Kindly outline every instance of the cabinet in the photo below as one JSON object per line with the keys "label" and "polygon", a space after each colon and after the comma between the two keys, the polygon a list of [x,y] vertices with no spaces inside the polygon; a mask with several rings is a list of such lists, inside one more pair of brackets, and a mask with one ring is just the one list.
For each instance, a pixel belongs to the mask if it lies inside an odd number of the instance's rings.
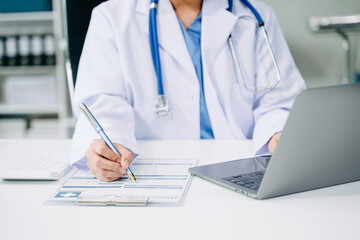
{"label": "cabinet", "polygon": [[[61,1],[53,0],[52,3],[53,8],[52,11],[36,12],[8,13],[0,13],[0,35],[4,40],[3,42],[6,47],[5,40],[12,37],[17,39],[17,48],[19,51],[19,39],[23,36],[29,36],[31,49],[31,39],[35,36],[39,36],[43,39],[51,35],[53,46],[54,61],[37,63],[31,62],[28,64],[19,64],[20,57],[18,53],[16,64],[7,64],[0,66],[0,120],[6,119],[7,122],[12,119],[23,119],[27,122],[26,126],[30,130],[33,121],[39,118],[46,119],[57,122],[59,137],[69,137],[74,123],[71,114],[71,107],[65,70],[65,59],[66,42],[64,39],[64,30],[62,22],[61,5]],[[33,60],[34,54],[28,54]],[[42,46],[47,43],[42,40]]]}

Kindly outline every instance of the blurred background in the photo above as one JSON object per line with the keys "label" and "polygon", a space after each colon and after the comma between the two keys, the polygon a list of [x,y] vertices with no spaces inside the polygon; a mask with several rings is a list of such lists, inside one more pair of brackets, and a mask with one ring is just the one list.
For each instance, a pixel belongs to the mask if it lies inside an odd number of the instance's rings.
{"label": "blurred background", "polygon": [[[340,1],[332,0],[262,0],[273,7],[276,14],[293,56],[298,67],[309,88],[314,87],[327,86],[339,84],[346,75],[346,55],[344,49],[344,44],[342,38],[334,31],[329,30],[316,33],[312,31],[309,22],[309,18],[314,17],[345,16],[357,15],[356,19],[359,21],[360,17],[360,0],[344,0]],[[355,29],[351,30],[347,29],[344,31],[348,34],[351,45],[351,57],[350,66],[351,72],[350,81],[354,82],[360,69],[360,26],[358,25]]]}
{"label": "blurred background", "polygon": [[[67,138],[72,136],[74,124],[70,103],[71,89],[71,73],[66,72],[67,63],[66,58],[68,52],[66,14],[64,15],[65,3],[70,1],[81,6],[88,4],[95,4],[95,0],[0,0],[0,138]],[[309,88],[360,82],[360,25],[355,22],[360,20],[360,0],[263,0],[274,9],[296,63]],[[72,11],[73,16],[82,14],[81,8]]]}

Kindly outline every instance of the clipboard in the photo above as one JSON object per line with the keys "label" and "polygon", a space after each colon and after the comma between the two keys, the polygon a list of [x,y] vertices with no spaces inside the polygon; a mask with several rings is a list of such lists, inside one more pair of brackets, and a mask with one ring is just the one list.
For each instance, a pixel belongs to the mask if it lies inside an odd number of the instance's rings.
{"label": "clipboard", "polygon": [[164,205],[168,206],[172,205],[176,206],[181,204],[190,183],[191,175],[187,170],[195,165],[196,159],[144,159],[138,158],[132,163],[131,167],[138,181],[134,182],[126,176],[120,178],[119,180],[111,182],[103,182],[95,177],[90,171],[84,171],[78,170],[73,172],[65,181],[63,185],[58,188],[56,192],[51,195],[45,204],[56,205],[100,206],[144,206],[155,205],[159,206]]}
{"label": "clipboard", "polygon": [[124,197],[113,194],[114,195],[81,195],[77,198],[76,203],[77,205],[90,206],[144,206],[148,204],[148,198],[146,197]]}

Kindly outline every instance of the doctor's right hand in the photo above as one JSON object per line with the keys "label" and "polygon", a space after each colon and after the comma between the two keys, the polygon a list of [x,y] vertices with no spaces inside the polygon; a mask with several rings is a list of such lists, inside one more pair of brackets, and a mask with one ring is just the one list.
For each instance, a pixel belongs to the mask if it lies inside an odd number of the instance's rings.
{"label": "doctor's right hand", "polygon": [[87,159],[87,165],[94,175],[100,180],[108,182],[116,180],[125,175],[126,175],[126,170],[130,164],[130,163],[133,158],[133,153],[122,145],[115,143],[114,144],[117,149],[120,153],[121,157],[111,150],[105,143],[102,139],[94,139],[89,148],[86,152],[85,155]]}

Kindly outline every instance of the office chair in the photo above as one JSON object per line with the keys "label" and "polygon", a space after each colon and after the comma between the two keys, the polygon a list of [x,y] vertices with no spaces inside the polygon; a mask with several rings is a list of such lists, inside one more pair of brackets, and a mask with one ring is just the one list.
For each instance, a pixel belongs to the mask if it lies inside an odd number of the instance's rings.
{"label": "office chair", "polygon": [[84,43],[90,20],[92,11],[94,7],[107,0],[62,0],[62,15],[64,29],[64,33],[67,43],[67,47],[65,55],[65,64],[71,101],[72,103],[72,98],[76,81],[78,69],[79,62]]}

